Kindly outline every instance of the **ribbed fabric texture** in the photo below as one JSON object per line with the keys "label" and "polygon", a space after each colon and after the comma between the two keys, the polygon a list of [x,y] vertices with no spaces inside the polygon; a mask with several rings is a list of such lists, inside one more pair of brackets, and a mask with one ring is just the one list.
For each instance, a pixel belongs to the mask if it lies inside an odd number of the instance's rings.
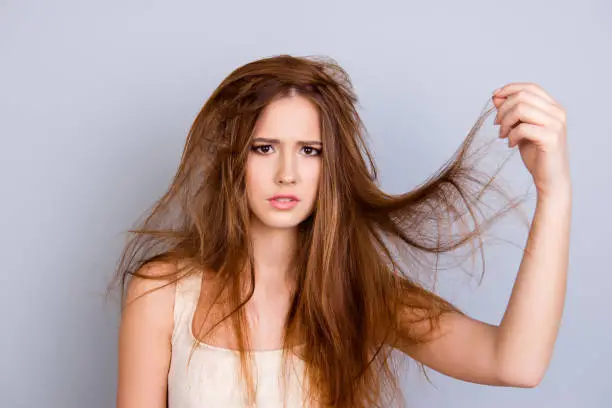
{"label": "ribbed fabric texture", "polygon": [[[210,345],[200,342],[194,351],[188,364],[190,353],[195,340],[192,330],[192,320],[198,301],[201,284],[201,275],[193,275],[182,279],[177,283],[174,308],[174,328],[172,336],[172,354],[168,380],[169,408],[237,408],[245,406],[244,391],[239,376],[239,355],[237,351]],[[304,394],[302,386],[303,363],[293,356],[288,369],[289,379],[287,386],[286,405],[283,405],[284,399],[280,379],[282,350],[267,350],[254,352],[255,367],[253,371],[257,385],[257,408],[304,407],[303,398]]]}

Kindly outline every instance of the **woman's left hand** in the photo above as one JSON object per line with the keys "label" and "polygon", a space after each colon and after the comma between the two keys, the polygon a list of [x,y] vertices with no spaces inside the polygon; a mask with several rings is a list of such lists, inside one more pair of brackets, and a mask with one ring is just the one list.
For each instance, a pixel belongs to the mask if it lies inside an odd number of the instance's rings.
{"label": "woman's left hand", "polygon": [[510,83],[495,91],[492,100],[498,112],[494,123],[501,125],[499,137],[503,138],[508,137],[508,147],[518,146],[524,164],[533,177],[534,183],[539,195],[553,195],[557,193],[568,193],[571,188],[568,151],[566,136],[566,111],[537,84],[529,83]]}

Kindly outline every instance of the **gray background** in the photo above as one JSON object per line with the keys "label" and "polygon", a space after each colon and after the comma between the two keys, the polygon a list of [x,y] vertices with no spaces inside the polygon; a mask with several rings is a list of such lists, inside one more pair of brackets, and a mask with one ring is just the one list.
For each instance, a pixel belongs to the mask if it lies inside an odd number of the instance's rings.
{"label": "gray background", "polygon": [[[554,358],[544,381],[537,389],[496,388],[466,383],[430,373],[437,390],[414,374],[403,383],[413,407],[612,407],[612,352],[610,252],[611,165],[612,5],[602,1],[424,2],[322,2],[210,2],[110,1],[100,2],[0,1],[0,176],[2,196],[0,211],[2,270],[0,277],[0,407],[109,407],[115,405],[117,305],[104,301],[103,292],[123,244],[123,232],[166,188],[176,168],[189,126],[209,94],[231,70],[255,58],[283,53],[296,55],[321,54],[333,57],[349,71],[361,100],[361,112],[370,132],[385,190],[398,193],[413,187],[438,168],[463,140],[493,89],[511,81],[537,81],[567,109],[574,194],[570,275],[566,308]],[[489,249],[484,283],[479,287],[449,274],[444,293],[475,317],[495,324],[501,319],[522,254],[516,246],[504,245]],[[527,233],[514,218],[496,231],[519,246],[524,244]],[[517,185],[529,179],[518,155],[505,177]]]}

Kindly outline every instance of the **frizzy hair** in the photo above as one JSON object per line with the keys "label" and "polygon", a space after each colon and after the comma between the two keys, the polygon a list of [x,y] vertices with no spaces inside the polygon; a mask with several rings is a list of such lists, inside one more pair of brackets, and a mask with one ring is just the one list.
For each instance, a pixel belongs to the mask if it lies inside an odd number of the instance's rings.
{"label": "frizzy hair", "polygon": [[[212,278],[210,304],[226,311],[197,335],[204,340],[221,322],[228,321],[240,354],[240,367],[248,405],[255,402],[255,389],[252,377],[244,306],[254,293],[254,263],[245,187],[245,168],[254,126],[264,108],[275,99],[297,94],[309,99],[318,108],[323,148],[321,177],[315,209],[298,227],[299,245],[291,264],[297,286],[292,295],[284,330],[283,362],[292,353],[304,362],[309,406],[336,407],[369,407],[390,406],[380,402],[389,389],[394,396],[401,393],[391,362],[391,350],[429,342],[444,312],[464,313],[415,278],[417,271],[431,277],[436,273],[439,255],[467,246],[482,249],[483,232],[511,209],[516,209],[522,200],[511,200],[495,182],[497,172],[488,175],[476,166],[489,147],[474,149],[473,138],[492,109],[485,110],[451,159],[432,176],[410,192],[391,196],[380,189],[374,159],[367,146],[367,134],[357,110],[357,100],[349,75],[332,59],[325,57],[278,55],[253,61],[234,70],[222,81],[202,107],[189,130],[179,167],[166,193],[149,210],[149,214],[134,227],[118,262],[116,280],[123,296],[129,277],[166,280],[168,285],[205,270]],[[482,199],[488,190],[503,195],[506,204],[487,218],[483,216],[486,205]],[[163,275],[148,274],[145,265],[172,265]]]}

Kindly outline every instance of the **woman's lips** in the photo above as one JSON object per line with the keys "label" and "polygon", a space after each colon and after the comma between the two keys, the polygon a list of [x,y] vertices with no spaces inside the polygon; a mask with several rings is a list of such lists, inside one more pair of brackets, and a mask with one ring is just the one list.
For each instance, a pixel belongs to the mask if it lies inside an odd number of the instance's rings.
{"label": "woman's lips", "polygon": [[268,200],[273,207],[277,209],[284,210],[290,209],[294,208],[297,204],[299,200],[291,199],[286,199],[274,198],[269,200]]}

